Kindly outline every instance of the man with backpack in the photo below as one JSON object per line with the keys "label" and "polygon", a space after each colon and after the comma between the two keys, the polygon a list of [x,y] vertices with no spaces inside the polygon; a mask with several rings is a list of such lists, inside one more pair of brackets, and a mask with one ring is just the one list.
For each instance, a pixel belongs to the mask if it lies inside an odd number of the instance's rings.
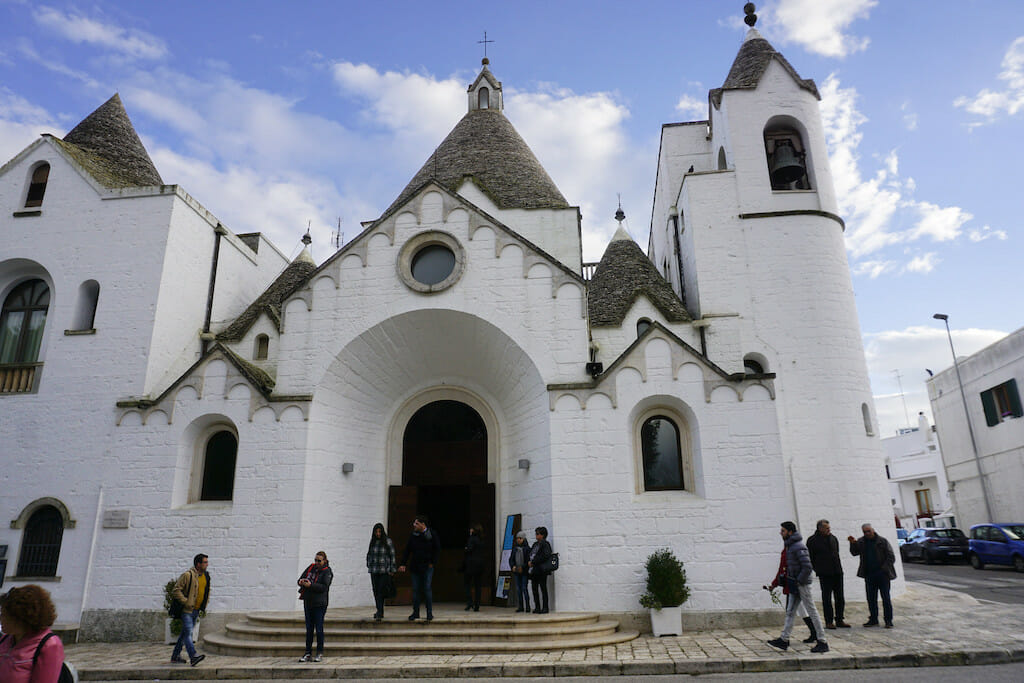
{"label": "man with backpack", "polygon": [[[172,590],[172,599],[181,610],[182,630],[172,652],[171,664],[189,664],[194,667],[205,659],[205,655],[197,653],[192,639],[192,631],[201,611],[205,611],[210,593],[210,578],[207,571],[208,563],[208,556],[201,553],[194,557],[193,566],[180,575]],[[183,646],[188,653],[190,660],[185,660],[181,655]]]}

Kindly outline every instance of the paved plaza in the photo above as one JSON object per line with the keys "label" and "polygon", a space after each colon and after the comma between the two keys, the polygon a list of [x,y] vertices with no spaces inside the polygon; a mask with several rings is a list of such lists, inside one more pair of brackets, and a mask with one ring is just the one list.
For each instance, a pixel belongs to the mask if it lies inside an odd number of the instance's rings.
{"label": "paved plaza", "polygon": [[777,628],[760,627],[687,633],[681,636],[656,638],[648,634],[618,646],[512,654],[372,656],[329,657],[319,664],[298,664],[299,649],[292,658],[249,658],[212,655],[195,668],[168,665],[171,646],[145,643],[90,643],[69,645],[66,658],[76,666],[82,680],[279,679],[379,678],[536,677],[607,675],[690,674],[984,664],[1024,661],[1024,612],[1019,606],[978,601],[971,597],[939,588],[911,583],[906,593],[894,600],[895,629],[862,628],[868,610],[859,595],[848,596],[847,619],[854,628],[826,631],[831,651],[823,655],[810,654],[810,646],[799,641],[807,634],[802,625],[794,631],[790,651],[779,651],[764,642],[779,635],[784,615],[780,609]]}

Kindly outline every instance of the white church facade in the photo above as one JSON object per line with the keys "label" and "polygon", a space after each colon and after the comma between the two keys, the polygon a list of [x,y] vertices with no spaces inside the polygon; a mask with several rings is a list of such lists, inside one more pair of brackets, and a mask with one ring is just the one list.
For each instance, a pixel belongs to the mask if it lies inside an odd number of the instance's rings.
{"label": "white church facade", "polygon": [[[62,139],[44,134],[0,169],[0,428],[4,443],[0,508],[12,522],[0,532],[7,559],[5,587],[42,581],[57,600],[60,622],[81,624],[83,638],[129,639],[150,633],[162,620],[162,586],[202,551],[211,556],[211,616],[298,608],[294,579],[316,550],[326,550],[335,571],[332,606],[372,604],[363,556],[372,526],[382,520],[402,549],[414,513],[428,513],[443,541],[434,599],[461,598],[458,560],[469,524],[484,523],[494,586],[507,516],[520,514],[523,528],[546,526],[563,565],[551,580],[553,609],[638,614],[646,555],[667,545],[684,562],[692,595],[684,610],[701,615],[756,615],[772,606],[760,589],[778,565],[778,522],[793,518],[808,536],[823,516],[842,537],[868,522],[895,539],[852,287],[813,81],[805,80],[752,28],[723,86],[709,93],[709,120],[663,126],[647,254],[620,228],[595,269],[582,264],[580,212],[566,200],[503,113],[503,89],[486,64],[468,90],[468,112],[387,210],[320,265],[305,252],[291,262],[259,233],[235,234],[180,187],[163,183],[116,95]],[[848,583],[856,585],[854,558],[846,557]]]}

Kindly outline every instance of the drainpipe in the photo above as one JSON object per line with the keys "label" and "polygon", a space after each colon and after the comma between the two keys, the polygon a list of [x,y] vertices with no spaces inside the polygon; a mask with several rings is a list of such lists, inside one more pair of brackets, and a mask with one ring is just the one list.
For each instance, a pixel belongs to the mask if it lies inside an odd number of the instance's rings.
{"label": "drainpipe", "polygon": [[215,239],[206,307],[204,323],[200,337],[201,341],[201,355],[206,353],[209,343],[212,338],[210,330],[214,297],[218,267],[220,246],[222,236],[228,231],[218,222],[215,228]]}

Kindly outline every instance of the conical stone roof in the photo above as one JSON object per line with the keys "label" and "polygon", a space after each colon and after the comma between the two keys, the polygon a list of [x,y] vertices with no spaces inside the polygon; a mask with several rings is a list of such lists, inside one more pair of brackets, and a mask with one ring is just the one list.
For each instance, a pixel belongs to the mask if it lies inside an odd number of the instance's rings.
{"label": "conical stone roof", "polygon": [[468,112],[448,135],[385,213],[386,214],[401,205],[429,180],[435,180],[455,193],[466,177],[470,177],[501,209],[517,209],[568,208],[568,203],[528,146],[501,111],[493,109],[477,109]]}
{"label": "conical stone roof", "polygon": [[83,120],[63,138],[63,148],[77,160],[101,184],[110,188],[162,185],[163,181],[134,128],[118,94],[114,94],[111,98]]}
{"label": "conical stone roof", "polygon": [[310,274],[317,268],[308,250],[304,248],[300,254],[288,265],[268,288],[232,323],[216,336],[218,341],[239,341],[256,321],[262,313],[266,313],[280,331],[281,313],[281,305],[285,298],[305,282]]}
{"label": "conical stone roof", "polygon": [[763,38],[756,29],[750,29],[721,88],[712,91],[712,95],[719,103],[722,91],[736,89],[752,89],[756,88],[772,60],[777,60],[800,87],[810,92],[819,99],[821,98],[813,79],[802,79],[792,65]]}
{"label": "conical stone roof", "polygon": [[609,244],[588,285],[588,306],[591,324],[596,327],[621,325],[629,309],[638,296],[645,295],[670,322],[685,322],[691,319],[682,302],[634,240],[620,227]]}

